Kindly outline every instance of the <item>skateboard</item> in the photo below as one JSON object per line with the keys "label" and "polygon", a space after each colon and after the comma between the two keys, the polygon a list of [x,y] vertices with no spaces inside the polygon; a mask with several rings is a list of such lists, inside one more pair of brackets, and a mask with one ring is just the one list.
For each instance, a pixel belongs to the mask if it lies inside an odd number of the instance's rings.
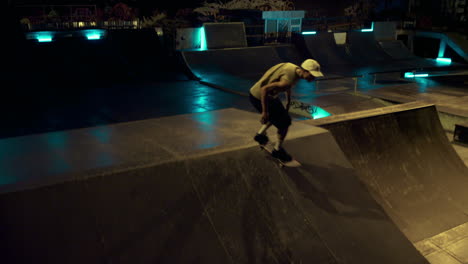
{"label": "skateboard", "polygon": [[298,161],[293,158],[292,159],[291,161],[285,162],[272,156],[272,153],[273,147],[269,147],[266,145],[260,145],[260,148],[268,153],[272,158],[276,160],[281,168],[284,167],[300,167],[301,165]]}

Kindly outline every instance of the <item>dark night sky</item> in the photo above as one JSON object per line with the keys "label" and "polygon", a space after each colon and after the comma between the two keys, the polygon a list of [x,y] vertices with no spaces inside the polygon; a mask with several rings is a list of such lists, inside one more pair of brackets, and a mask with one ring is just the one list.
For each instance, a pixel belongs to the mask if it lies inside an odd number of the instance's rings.
{"label": "dark night sky", "polygon": [[[102,5],[105,3],[113,3],[124,2],[134,6],[138,6],[142,8],[176,9],[183,8],[193,8],[201,6],[204,0],[119,0],[48,0],[11,0],[14,5],[58,4],[62,5],[67,4],[95,4]],[[292,0],[298,10],[300,9],[321,8],[329,10],[341,10],[351,2],[354,0]],[[216,2],[220,0],[210,0]]]}
{"label": "dark night sky", "polygon": [[294,0],[296,10],[304,10],[323,9],[327,11],[328,15],[332,16],[336,16],[341,15],[345,7],[349,6],[354,1],[338,0]]}
{"label": "dark night sky", "polygon": [[[342,12],[344,8],[350,5],[354,0],[292,0],[297,10],[308,10],[317,8],[321,8],[326,10],[333,15],[338,15]],[[184,0],[174,1],[168,0],[163,2],[159,1],[149,0],[137,0],[138,4],[146,6],[158,6],[162,8],[192,8],[201,6],[204,0]],[[218,2],[213,0],[211,1]]]}
{"label": "dark night sky", "polygon": [[[201,6],[205,0],[9,0],[15,5],[39,5],[43,4],[47,5],[56,4],[60,5],[75,4],[95,4],[103,8],[107,2],[111,5],[120,2],[128,3],[131,6],[138,7],[142,13],[151,13],[151,11],[157,9],[162,10],[175,11],[182,8],[195,8]],[[343,16],[343,9],[358,1],[356,0],[292,0],[295,6],[296,10],[302,10],[311,11],[319,9],[327,16]],[[385,2],[400,3],[408,0],[388,0]],[[226,2],[231,0],[207,0],[210,2]],[[384,0],[376,0],[380,2]]]}

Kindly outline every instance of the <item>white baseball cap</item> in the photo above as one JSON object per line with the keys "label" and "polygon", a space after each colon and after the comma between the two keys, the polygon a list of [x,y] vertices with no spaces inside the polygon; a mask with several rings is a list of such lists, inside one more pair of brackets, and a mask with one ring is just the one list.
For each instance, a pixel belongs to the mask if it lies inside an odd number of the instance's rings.
{"label": "white baseball cap", "polygon": [[313,76],[318,77],[322,77],[324,76],[322,72],[320,70],[320,64],[316,61],[312,59],[307,59],[301,64],[301,68],[302,68],[310,72]]}

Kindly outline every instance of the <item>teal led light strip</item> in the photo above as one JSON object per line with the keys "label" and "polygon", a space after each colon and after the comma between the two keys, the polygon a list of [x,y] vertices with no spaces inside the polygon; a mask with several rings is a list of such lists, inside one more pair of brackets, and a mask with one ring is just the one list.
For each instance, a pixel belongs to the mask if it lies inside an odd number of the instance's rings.
{"label": "teal led light strip", "polygon": [[38,42],[52,42],[52,37],[51,37],[39,36],[41,37],[37,37]]}
{"label": "teal led light strip", "polygon": [[207,50],[206,37],[205,30],[203,26],[200,29],[200,50]]}
{"label": "teal led light strip", "polygon": [[88,40],[96,40],[101,39],[101,36],[98,34],[91,34],[86,36]]}
{"label": "teal led light strip", "polygon": [[89,29],[87,30],[83,30],[82,33],[88,40],[98,40],[103,38],[105,34],[106,31],[101,29]]}
{"label": "teal led light strip", "polygon": [[436,59],[437,62],[450,63],[452,62],[451,58],[442,58],[440,57]]}
{"label": "teal led light strip", "polygon": [[371,27],[370,29],[362,29],[361,32],[373,32],[374,28],[374,22],[372,22]]}
{"label": "teal led light strip", "polygon": [[54,32],[48,31],[41,31],[39,32],[35,32],[29,33],[29,37],[27,38],[32,38],[37,40],[39,42],[53,42]]}
{"label": "teal led light strip", "polygon": [[405,78],[410,78],[425,77],[429,77],[429,74],[425,73],[422,73],[416,74],[412,72],[406,72],[404,75]]}

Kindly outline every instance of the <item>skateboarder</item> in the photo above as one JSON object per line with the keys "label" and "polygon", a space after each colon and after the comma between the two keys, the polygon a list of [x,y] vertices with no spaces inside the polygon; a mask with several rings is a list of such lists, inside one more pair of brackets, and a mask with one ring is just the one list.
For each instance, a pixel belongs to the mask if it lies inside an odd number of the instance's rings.
{"label": "skateboarder", "polygon": [[[269,140],[266,134],[267,129],[273,124],[277,129],[277,140],[272,152],[272,156],[281,160],[287,162],[292,160],[291,156],[285,151],[282,145],[291,124],[291,119],[288,113],[291,99],[291,90],[296,84],[299,79],[304,79],[309,82],[313,81],[317,77],[324,77],[320,70],[320,66],[318,62],[311,59],[307,59],[299,66],[292,63],[280,63],[270,68],[250,90],[250,100],[252,104],[261,114],[261,120],[262,126],[253,139],[261,145],[266,145]],[[286,93],[287,103],[285,108],[278,96],[282,92]]]}

